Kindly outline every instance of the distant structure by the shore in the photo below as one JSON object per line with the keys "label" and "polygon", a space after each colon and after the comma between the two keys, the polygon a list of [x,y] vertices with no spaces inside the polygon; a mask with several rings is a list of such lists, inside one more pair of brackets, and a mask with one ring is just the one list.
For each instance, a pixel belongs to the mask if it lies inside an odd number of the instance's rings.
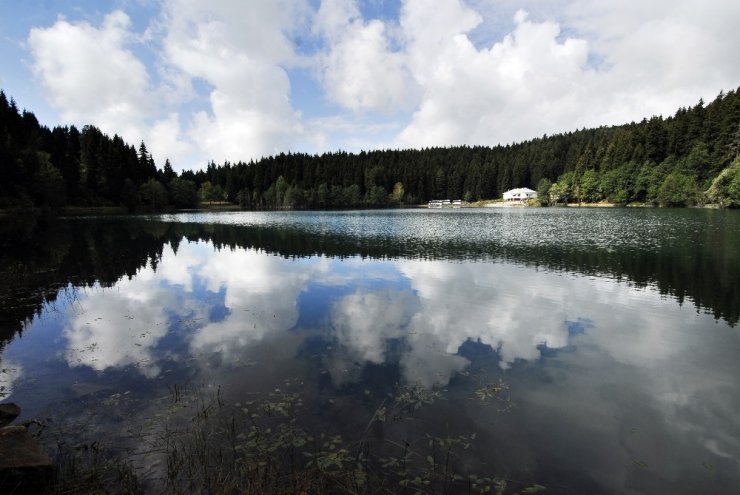
{"label": "distant structure by the shore", "polygon": [[531,189],[527,188],[516,188],[507,191],[503,193],[503,197],[504,201],[508,202],[517,201],[521,202],[525,202],[531,199],[537,199],[537,192]]}

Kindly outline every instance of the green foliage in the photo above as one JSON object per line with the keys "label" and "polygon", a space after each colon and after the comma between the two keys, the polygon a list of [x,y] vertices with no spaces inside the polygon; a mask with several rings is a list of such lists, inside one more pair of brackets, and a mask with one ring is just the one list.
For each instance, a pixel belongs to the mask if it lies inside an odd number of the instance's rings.
{"label": "green foliage", "polygon": [[197,190],[194,182],[190,180],[175,177],[170,179],[168,185],[170,200],[173,206],[177,208],[192,208],[197,207],[199,199]]}
{"label": "green foliage", "polygon": [[622,166],[608,171],[602,175],[599,184],[600,196],[610,202],[621,204],[626,203],[632,199],[632,195],[633,187],[632,183],[634,164],[630,162]]}
{"label": "green foliage", "polygon": [[[381,186],[374,186],[367,192],[366,199],[366,205],[374,207],[381,207],[386,205],[388,198],[388,194],[385,189]],[[355,203],[350,202],[351,205]]]}
{"label": "green foliage", "polygon": [[[720,173],[729,167],[740,151],[740,93],[735,90],[720,94],[713,102],[680,109],[669,118],[655,117],[620,126],[598,128],[548,136],[506,146],[443,147],[414,150],[382,150],[352,154],[342,151],[316,155],[284,153],[248,163],[209,163],[205,170],[183,172],[178,176],[167,159],[161,173],[143,141],[136,149],[117,136],[109,137],[93,126],[85,126],[80,133],[75,127],[58,127],[50,130],[40,125],[31,112],[21,111],[0,90],[0,206],[23,204],[58,207],[68,202],[77,205],[126,205],[133,209],[138,205],[128,180],[137,188],[154,178],[168,186],[176,178],[194,182],[202,202],[238,201],[244,209],[380,207],[405,203],[424,203],[431,199],[495,199],[512,187],[535,187],[543,178],[554,183],[548,194],[539,194],[541,203],[606,200],[619,203],[639,201],[667,204],[696,204],[696,190],[684,179],[666,178],[675,171],[707,190]],[[173,194],[173,203],[193,205],[190,192]],[[690,195],[678,199],[681,190]],[[59,187],[60,174],[65,188]]]}
{"label": "green foliage", "polygon": [[682,206],[689,206],[695,204],[698,199],[698,189],[695,180],[691,177],[675,171],[667,176],[660,187],[658,193],[658,201],[660,205],[669,207]]}
{"label": "green foliage", "polygon": [[224,193],[222,187],[219,185],[214,185],[209,181],[205,181],[201,186],[198,192],[198,195],[201,201],[208,202],[219,202],[224,200]]}
{"label": "green foliage", "polygon": [[575,176],[574,172],[566,172],[559,177],[556,183],[552,184],[549,191],[549,197],[548,199],[550,203],[567,203],[572,201],[575,199],[574,192],[574,182]]}
{"label": "green foliage", "polygon": [[600,179],[598,173],[592,169],[588,169],[583,174],[580,180],[580,192],[581,200],[587,202],[591,203],[599,201],[601,199],[600,188]]}
{"label": "green foliage", "polygon": [[730,166],[720,172],[720,173],[712,182],[710,187],[705,193],[708,200],[723,207],[727,207],[736,208],[740,207],[740,158],[737,158]]}
{"label": "green foliage", "polygon": [[303,208],[305,204],[305,196],[304,192],[300,187],[294,186],[288,186],[287,191],[286,189],[283,205],[285,208],[292,209],[296,209]]}
{"label": "green foliage", "polygon": [[159,210],[163,209],[169,205],[169,195],[167,189],[156,179],[152,178],[138,188],[142,206],[146,209],[155,210]]}
{"label": "green foliage", "polygon": [[0,187],[0,207],[34,206],[55,211],[68,204],[81,205],[115,205],[122,201],[123,186],[127,177],[137,186],[156,176],[151,157],[147,156],[147,170],[139,170],[139,157],[135,148],[127,144],[118,136],[109,137],[93,126],[85,126],[80,133],[75,127],[56,127],[51,130],[39,124],[32,112],[22,111],[0,91]]}
{"label": "green foliage", "polygon": [[60,171],[51,165],[48,161],[44,161],[34,175],[32,190],[34,198],[34,203],[43,207],[54,209],[60,208],[66,204],[66,189],[64,180]]}
{"label": "green foliage", "polygon": [[550,180],[546,178],[542,178],[538,183],[537,188],[537,194],[541,204],[546,206],[550,204],[550,195],[552,184]]}
{"label": "green foliage", "polygon": [[[360,188],[357,184],[352,184],[352,185],[345,187],[342,193],[344,200],[346,206],[355,207],[361,205],[362,198],[362,194]],[[379,204],[385,202],[386,196],[384,189],[380,188],[380,190],[376,189],[375,192],[376,192]]]}
{"label": "green foliage", "polygon": [[329,189],[326,183],[321,183],[318,188],[317,197],[317,206],[320,208],[326,208],[329,204]]}
{"label": "green foliage", "polygon": [[402,182],[396,182],[394,185],[393,190],[390,194],[389,198],[389,202],[393,205],[399,205],[403,203],[405,191]]}
{"label": "green foliage", "polygon": [[127,207],[130,211],[134,211],[140,208],[141,204],[141,199],[138,188],[130,178],[126,178],[122,187],[120,198],[123,205]]}

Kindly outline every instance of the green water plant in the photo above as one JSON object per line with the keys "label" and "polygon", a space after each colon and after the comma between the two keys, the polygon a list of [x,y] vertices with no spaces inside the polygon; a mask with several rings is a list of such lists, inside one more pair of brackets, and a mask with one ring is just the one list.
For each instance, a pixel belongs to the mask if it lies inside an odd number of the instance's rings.
{"label": "green water plant", "polygon": [[[368,494],[535,493],[545,490],[541,485],[518,481],[491,472],[491,466],[471,462],[481,437],[478,432],[461,432],[456,424],[436,424],[434,407],[450,404],[447,389],[439,386],[425,387],[418,384],[402,385],[381,400],[367,419],[367,426],[353,433],[309,422],[312,408],[318,407],[315,397],[303,394],[301,388],[289,382],[284,386],[233,404],[226,400],[220,387],[207,394],[172,385],[145,429],[131,431],[136,448],[117,451],[113,445],[102,443],[89,444],[87,449],[59,448],[57,477],[47,493],[133,493],[286,494],[335,493]],[[491,402],[510,404],[509,388],[503,381],[484,381],[467,399],[486,407]],[[494,409],[505,414],[507,408]]]}

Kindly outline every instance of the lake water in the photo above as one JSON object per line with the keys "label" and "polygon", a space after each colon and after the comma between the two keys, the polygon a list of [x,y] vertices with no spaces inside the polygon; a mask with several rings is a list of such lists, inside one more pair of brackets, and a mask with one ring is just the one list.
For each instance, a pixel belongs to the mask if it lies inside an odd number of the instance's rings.
{"label": "lake water", "polygon": [[[454,460],[463,470],[501,475],[515,483],[545,485],[548,493],[729,493],[740,489],[740,211],[637,209],[511,209],[483,210],[396,210],[349,212],[264,212],[63,219],[46,225],[5,226],[1,236],[0,400],[21,404],[24,418],[48,418],[55,424],[68,422],[102,438],[122,438],[162,412],[158,410],[176,390],[221,391],[226,402],[241,403],[270,392],[290,390],[303,396],[302,420],[312,429],[337,431],[347,439],[356,434],[417,448],[431,435],[475,438]],[[416,397],[381,421],[371,421],[403,393]]]}

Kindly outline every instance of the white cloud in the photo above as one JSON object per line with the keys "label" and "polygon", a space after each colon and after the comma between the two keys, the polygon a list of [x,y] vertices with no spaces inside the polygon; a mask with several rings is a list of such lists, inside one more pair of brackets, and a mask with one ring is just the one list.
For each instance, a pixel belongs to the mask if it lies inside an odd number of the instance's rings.
{"label": "white cloud", "polygon": [[592,51],[603,58],[604,65],[590,90],[589,100],[605,110],[606,114],[600,118],[612,122],[620,122],[660,113],[666,115],[674,113],[678,106],[694,105],[699,97],[713,98],[720,89],[728,90],[735,88],[740,77],[740,66],[726,63],[735,57],[735,48],[740,42],[740,34],[733,20],[740,16],[740,4],[732,1],[701,3],[692,0],[641,2],[618,2],[611,0],[596,3],[574,0],[565,13],[566,22],[591,40]]}
{"label": "white cloud", "polygon": [[401,293],[387,290],[375,292],[358,291],[343,298],[335,304],[331,311],[331,318],[335,331],[335,338],[357,358],[371,363],[380,364],[385,361],[385,347],[389,339],[401,337],[401,332],[404,325],[408,324],[409,317],[408,313],[412,302],[406,293]]}
{"label": "white cloud", "polygon": [[290,101],[290,83],[285,67],[299,62],[287,33],[295,27],[297,15],[303,9],[301,1],[281,1],[237,2],[218,0],[205,3],[188,0],[169,0],[164,4],[163,27],[165,31],[163,56],[166,63],[191,81],[198,79],[205,81],[212,87],[209,96],[209,112],[202,111],[195,114],[188,133],[190,138],[208,158],[218,161],[256,158],[289,150],[301,142],[314,139],[307,135],[299,112],[294,109]]}
{"label": "white cloud", "polygon": [[416,19],[418,9],[407,9],[401,22],[413,40],[410,50],[415,66],[414,75],[424,89],[424,97],[410,124],[400,135],[402,143],[413,146],[427,146],[443,144],[493,144],[529,137],[577,120],[579,85],[588,75],[587,63],[588,47],[585,41],[571,38],[560,41],[560,26],[551,22],[536,23],[528,20],[526,12],[520,11],[515,14],[516,27],[513,32],[489,48],[477,49],[465,32],[473,29],[480,20],[472,11],[456,2],[448,2],[449,17],[459,19],[457,29],[432,38],[427,32],[427,25],[437,25],[436,20]]}
{"label": "white cloud", "polygon": [[[721,88],[732,89],[740,77],[740,66],[725,63],[734,57],[733,47],[740,43],[740,35],[729,19],[738,18],[740,9],[736,2],[716,2],[711,5],[698,4],[694,1],[670,2],[596,2],[581,0],[563,3],[559,12],[530,2],[522,3],[539,13],[533,21],[521,10],[514,15],[514,29],[499,42],[478,49],[470,39],[479,22],[492,25],[495,20],[478,18],[471,8],[453,0],[445,2],[451,28],[447,31],[427,28],[435,25],[431,13],[424,11],[415,0],[408,0],[401,22],[407,37],[414,41],[408,46],[414,75],[423,87],[424,97],[410,124],[400,135],[400,143],[412,146],[450,144],[494,144],[528,139],[542,134],[571,130],[582,127],[624,123],[654,114],[672,114],[679,106],[692,105],[701,97],[712,99]],[[477,1],[476,6],[490,16],[497,12]],[[502,6],[501,12],[511,8],[511,2],[492,2]],[[442,33],[433,38],[429,31]],[[595,66],[589,60],[601,60]]]}
{"label": "white cloud", "polygon": [[123,11],[115,11],[105,16],[99,28],[85,22],[72,23],[61,17],[49,28],[33,28],[27,41],[32,53],[34,73],[44,87],[53,105],[61,111],[62,120],[80,125],[94,124],[109,135],[118,134],[135,146],[142,140],[148,141],[148,149],[161,167],[167,157],[176,161],[183,159],[192,151],[192,145],[184,142],[177,112],[161,117],[160,93],[143,62],[131,49],[137,42],[137,36],[131,29],[131,20]]}
{"label": "white cloud", "polygon": [[410,110],[416,102],[414,94],[417,89],[406,64],[404,53],[392,50],[389,29],[385,22],[378,20],[364,21],[354,0],[324,0],[317,14],[315,28],[323,37],[327,46],[327,52],[319,55],[320,72],[325,91],[332,100],[354,111],[379,111],[389,114]]}
{"label": "white cloud", "polygon": [[[205,263],[207,255],[203,248],[208,245],[202,242],[196,243],[184,242],[179,245],[177,255],[169,244],[163,247],[162,260],[157,267],[157,276],[172,285],[181,285],[186,292],[192,292],[194,273],[198,267]],[[149,274],[153,277],[153,272]]]}
{"label": "white cloud", "polygon": [[501,368],[507,369],[517,360],[539,360],[542,345],[555,349],[566,347],[569,337],[566,322],[573,311],[574,294],[587,298],[591,295],[589,284],[576,282],[565,285],[558,275],[544,272],[530,273],[527,269],[497,265],[461,264],[433,261],[402,261],[393,263],[401,275],[408,279],[411,290],[360,290],[337,301],[332,308],[330,316],[336,347],[327,358],[326,365],[336,385],[359,379],[365,363],[384,364],[387,360],[387,347],[390,339],[402,339],[406,344],[400,356],[402,375],[407,382],[425,385],[447,384],[453,375],[468,366],[468,360],[456,354],[468,339],[490,345],[499,355]]}
{"label": "white cloud", "polygon": [[[422,147],[461,144],[495,145],[588,126],[622,123],[659,113],[672,114],[680,106],[692,105],[701,97],[712,99],[720,89],[733,89],[740,78],[740,65],[732,63],[740,37],[735,21],[740,15],[740,3],[729,0],[704,4],[694,0],[642,2],[565,0],[544,4],[535,0],[440,0],[432,6],[423,0],[401,0],[399,18],[365,19],[356,0],[323,0],[317,8],[307,0],[252,1],[218,0],[163,0],[160,14],[138,34],[127,14],[119,10],[107,14],[99,25],[59,18],[52,26],[32,28],[28,40],[34,73],[63,120],[81,124],[91,123],[134,144],[144,138],[160,166],[168,156],[176,168],[201,167],[208,161],[245,160],[288,151],[321,151],[330,148]],[[320,86],[300,86],[306,81],[290,71],[310,68]],[[136,7],[128,5],[134,19]]]}
{"label": "white cloud", "polygon": [[89,121],[123,134],[138,126],[142,118],[149,116],[153,103],[148,93],[150,81],[146,68],[127,46],[134,41],[129,17],[121,11],[114,11],[106,16],[99,29],[86,22],[72,23],[61,17],[50,28],[35,28],[31,30],[28,41],[34,60],[32,69],[45,88],[52,103],[61,109],[63,118],[74,122]]}
{"label": "white cloud", "polygon": [[[300,64],[287,33],[294,28],[303,6],[300,0],[251,2],[170,0],[163,5],[161,18],[140,37],[132,31],[130,18],[120,10],[107,15],[99,27],[83,22],[72,23],[61,17],[52,27],[32,29],[29,38],[34,70],[52,102],[61,112],[63,120],[81,124],[93,123],[109,134],[118,133],[134,145],[143,138],[160,166],[170,157],[175,167],[201,167],[209,160],[247,160],[307,146],[319,139],[305,130],[300,114],[290,103],[290,83],[284,67]],[[197,111],[189,117],[181,118],[182,106],[200,97],[192,87],[195,80],[205,81],[211,89],[208,98],[208,111]],[[146,65],[133,49],[139,38],[145,39],[156,55],[154,67]]]}

